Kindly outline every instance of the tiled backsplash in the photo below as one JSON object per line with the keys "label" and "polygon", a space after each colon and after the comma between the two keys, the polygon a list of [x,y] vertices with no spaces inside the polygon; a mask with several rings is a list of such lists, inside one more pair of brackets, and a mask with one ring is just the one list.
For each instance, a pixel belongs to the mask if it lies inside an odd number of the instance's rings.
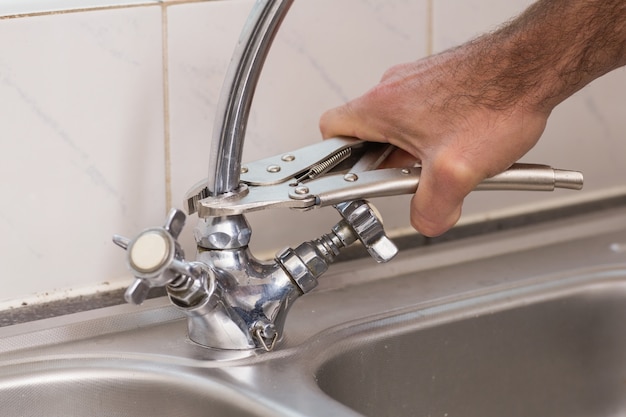
{"label": "tiled backsplash", "polygon": [[[2,3],[0,24],[0,119],[2,128],[0,230],[3,236],[0,269],[0,307],[120,286],[129,282],[122,251],[110,242],[113,232],[129,236],[146,227],[161,224],[169,206],[182,207],[182,199],[188,188],[206,175],[214,113],[224,74],[252,0],[197,1],[34,1]],[[317,126],[320,113],[372,87],[388,67],[453,46],[496,26],[524,8],[530,1],[376,0],[296,0],[277,37],[263,72],[253,106],[243,160],[255,159],[309,144],[320,139]],[[540,144],[524,160],[585,171],[587,188],[582,193],[476,193],[467,200],[465,213],[478,219],[505,210],[589,197],[626,185],[626,101],[614,91],[625,86],[626,72],[621,69],[597,81],[558,108]],[[262,254],[318,236],[339,218],[331,209],[302,213],[280,210],[249,215],[254,231],[252,246]],[[408,227],[408,196],[376,201],[391,232]],[[185,251],[193,257],[192,216],[183,234]],[[80,2],[82,11],[58,12],[75,9]]]}
{"label": "tiled backsplash", "polygon": [[0,267],[0,299],[21,301],[21,297],[63,289],[79,289],[124,277],[123,257],[111,243],[111,234],[116,231],[127,232],[144,227],[149,222],[161,223],[166,210],[165,197],[163,84],[161,7],[155,6],[36,16],[0,20],[0,124],[2,128],[0,160],[1,186],[0,223],[2,261]]}

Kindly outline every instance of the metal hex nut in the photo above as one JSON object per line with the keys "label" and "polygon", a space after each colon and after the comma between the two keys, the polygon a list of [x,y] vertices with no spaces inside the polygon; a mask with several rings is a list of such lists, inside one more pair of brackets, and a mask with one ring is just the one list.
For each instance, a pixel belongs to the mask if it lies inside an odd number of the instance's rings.
{"label": "metal hex nut", "polygon": [[305,261],[299,257],[295,250],[287,247],[277,254],[276,257],[277,262],[281,264],[284,269],[303,292],[305,294],[317,286],[317,277],[320,275],[314,275]]}
{"label": "metal hex nut", "polygon": [[200,247],[207,249],[235,249],[244,247],[248,245],[250,241],[252,231],[248,223],[243,215],[236,215],[232,216],[216,217],[202,219],[194,230],[194,234],[196,242]]}

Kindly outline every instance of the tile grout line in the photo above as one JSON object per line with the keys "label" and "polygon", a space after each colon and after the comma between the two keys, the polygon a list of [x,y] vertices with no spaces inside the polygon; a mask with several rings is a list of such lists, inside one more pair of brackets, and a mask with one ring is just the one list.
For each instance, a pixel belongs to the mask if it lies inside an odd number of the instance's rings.
{"label": "tile grout line", "polygon": [[162,69],[163,77],[162,84],[163,88],[164,142],[164,167],[165,185],[164,189],[165,197],[165,206],[166,210],[165,215],[170,211],[173,206],[172,189],[172,171],[171,148],[170,92],[169,73],[169,52],[168,17],[168,7],[173,5],[182,4],[193,3],[212,0],[188,0],[173,2],[169,2],[164,0],[160,0],[161,9],[162,55]]}
{"label": "tile grout line", "polygon": [[214,0],[182,0],[173,2],[164,0],[159,0],[161,7],[162,23],[161,21],[162,37],[162,65],[163,79],[162,83],[163,89],[164,135],[164,151],[165,189],[164,187],[165,198],[166,216],[173,206],[172,191],[172,172],[171,149],[171,129],[170,118],[169,61],[168,11],[167,10],[169,6],[192,3],[216,1]]}
{"label": "tile grout line", "polygon": [[131,8],[151,6],[155,6],[159,4],[151,0],[145,2],[136,4],[95,6],[91,7],[73,8],[61,10],[54,10],[31,12],[17,13],[6,15],[0,15],[0,20],[6,20],[33,17],[52,15],[58,15],[75,13],[97,11],[101,11],[110,10]]}
{"label": "tile grout line", "polygon": [[0,14],[0,20],[5,20],[52,15],[57,15],[73,13],[96,11],[142,7],[159,5],[164,8],[170,5],[175,5],[193,3],[206,2],[225,1],[223,0],[147,0],[143,2],[134,4],[128,4],[108,5],[84,7],[78,7],[66,9],[25,12],[20,12],[4,15]]}
{"label": "tile grout line", "polygon": [[172,207],[171,167],[171,144],[169,90],[169,62],[168,23],[167,6],[164,2],[161,6],[162,11],[161,15],[162,49],[163,94],[164,130],[164,153],[165,175],[165,192],[166,214]]}

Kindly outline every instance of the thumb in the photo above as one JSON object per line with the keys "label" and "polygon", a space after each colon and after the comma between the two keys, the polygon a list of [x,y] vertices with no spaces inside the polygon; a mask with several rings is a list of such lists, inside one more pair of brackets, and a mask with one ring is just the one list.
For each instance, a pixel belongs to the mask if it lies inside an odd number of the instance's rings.
{"label": "thumb", "polygon": [[443,163],[439,162],[423,165],[422,172],[417,190],[411,201],[411,223],[414,228],[424,235],[434,237],[442,234],[455,225],[461,215],[463,200],[476,186],[483,178],[465,162],[459,161],[446,160]]}
{"label": "thumb", "polygon": [[374,122],[375,118],[372,113],[367,107],[366,99],[358,98],[343,105],[327,111],[320,117],[319,127],[324,139],[340,136],[356,137],[363,140],[376,141],[383,141],[382,136],[378,131]]}
{"label": "thumb", "polygon": [[344,105],[331,109],[322,114],[319,124],[320,131],[324,139],[339,136],[348,136],[357,137],[356,128],[360,123],[360,122],[352,110],[349,103]]}

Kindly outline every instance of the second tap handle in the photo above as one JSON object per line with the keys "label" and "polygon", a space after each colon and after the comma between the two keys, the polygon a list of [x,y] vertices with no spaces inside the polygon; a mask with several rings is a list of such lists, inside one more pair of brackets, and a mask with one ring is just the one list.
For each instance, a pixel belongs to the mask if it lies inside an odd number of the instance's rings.
{"label": "second tap handle", "polygon": [[139,305],[145,301],[149,294],[151,287],[149,283],[145,280],[136,278],[130,286],[126,289],[124,296],[125,301],[128,303]]}
{"label": "second tap handle", "polygon": [[390,261],[399,251],[393,242],[385,233],[380,217],[372,205],[364,200],[356,200],[337,204],[336,203],[335,207],[349,226],[355,238],[358,238],[371,256],[379,263]]}

